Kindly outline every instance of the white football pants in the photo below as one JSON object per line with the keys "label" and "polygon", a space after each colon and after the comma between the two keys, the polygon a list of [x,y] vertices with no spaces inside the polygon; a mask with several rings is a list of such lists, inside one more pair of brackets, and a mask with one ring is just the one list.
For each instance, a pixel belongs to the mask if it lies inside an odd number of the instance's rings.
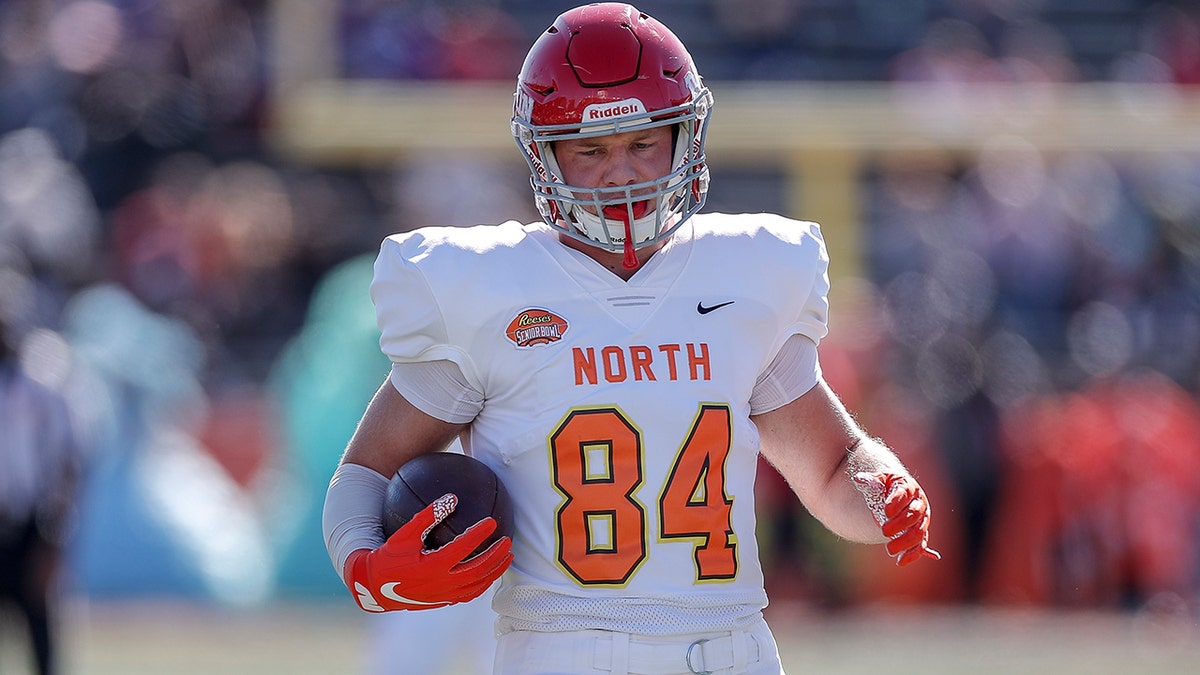
{"label": "white football pants", "polygon": [[700,674],[723,675],[784,675],[776,644],[765,620],[748,629],[730,632],[662,637],[643,636],[597,630],[547,633],[528,631],[515,631],[499,637],[493,675],[689,675]]}

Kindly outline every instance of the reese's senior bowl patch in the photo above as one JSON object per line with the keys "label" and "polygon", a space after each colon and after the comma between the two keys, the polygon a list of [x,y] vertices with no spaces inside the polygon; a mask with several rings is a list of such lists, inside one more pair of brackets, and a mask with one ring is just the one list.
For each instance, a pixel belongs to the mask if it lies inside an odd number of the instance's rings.
{"label": "reese's senior bowl patch", "polygon": [[521,311],[508,325],[505,335],[519,348],[529,348],[559,341],[568,329],[568,322],[560,316],[547,310],[539,308],[528,308]]}

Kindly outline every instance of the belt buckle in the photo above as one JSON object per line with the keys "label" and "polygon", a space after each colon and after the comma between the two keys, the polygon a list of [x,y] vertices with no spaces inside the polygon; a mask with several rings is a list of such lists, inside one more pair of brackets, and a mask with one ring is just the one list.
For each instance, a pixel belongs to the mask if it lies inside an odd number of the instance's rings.
{"label": "belt buckle", "polygon": [[688,646],[685,656],[685,661],[689,671],[695,675],[711,675],[712,671],[706,670],[697,670],[695,665],[692,664],[693,650],[699,647],[700,651],[701,660],[703,660],[703,654],[702,649],[703,644],[710,641],[706,638],[702,638],[695,641]]}

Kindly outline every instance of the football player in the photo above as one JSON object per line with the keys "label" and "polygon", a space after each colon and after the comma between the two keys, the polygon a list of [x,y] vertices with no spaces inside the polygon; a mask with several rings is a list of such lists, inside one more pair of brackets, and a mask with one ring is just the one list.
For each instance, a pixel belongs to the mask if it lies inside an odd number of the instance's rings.
{"label": "football player", "polygon": [[[766,214],[700,214],[710,182],[704,147],[714,102],[683,43],[664,25],[628,4],[600,3],[565,11],[532,45],[518,79],[511,124],[543,222],[416,230],[386,238],[378,255],[371,292],[392,373],[373,398],[329,485],[324,527],[331,560],[365,611],[417,610],[470,600],[501,579],[493,604],[498,637],[495,673],[781,673],[780,659],[762,613],[767,601],[755,538],[754,475],[760,453],[783,475],[807,509],[835,534],[854,542],[881,543],[900,565],[939,555],[928,546],[930,508],[922,488],[889,448],[858,425],[822,378],[817,347],[827,330],[828,256],[817,224]],[[444,447],[453,438],[499,474],[515,501],[515,534],[468,558],[495,525],[487,518],[438,551],[422,550],[422,533],[445,515],[429,508],[385,541],[380,530],[381,503],[390,477],[406,460]]]}

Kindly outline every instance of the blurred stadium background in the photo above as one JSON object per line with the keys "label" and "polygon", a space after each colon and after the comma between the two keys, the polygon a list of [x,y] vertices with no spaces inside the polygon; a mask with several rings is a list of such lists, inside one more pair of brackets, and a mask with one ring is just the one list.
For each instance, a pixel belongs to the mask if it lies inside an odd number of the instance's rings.
{"label": "blurred stadium background", "polygon": [[[831,334],[821,354],[827,376],[871,431],[888,439],[922,479],[936,508],[933,543],[946,559],[897,572],[879,551],[832,541],[764,472],[759,500],[773,621],[792,672],[1198,672],[1200,653],[1200,3],[1184,0],[644,0],[636,5],[670,25],[689,47],[718,100],[708,150],[714,178],[708,210],[775,211],[822,223],[834,255]],[[363,672],[371,619],[353,610],[327,560],[318,525],[325,484],[361,410],[386,371],[366,290],[375,249],[386,234],[419,226],[535,219],[524,165],[507,132],[509,93],[527,46],[567,3],[524,0],[10,0],[0,4],[0,311],[20,332],[25,366],[68,394],[87,442],[87,471],[63,583],[68,673]],[[20,625],[0,622],[0,672],[26,673]]]}

